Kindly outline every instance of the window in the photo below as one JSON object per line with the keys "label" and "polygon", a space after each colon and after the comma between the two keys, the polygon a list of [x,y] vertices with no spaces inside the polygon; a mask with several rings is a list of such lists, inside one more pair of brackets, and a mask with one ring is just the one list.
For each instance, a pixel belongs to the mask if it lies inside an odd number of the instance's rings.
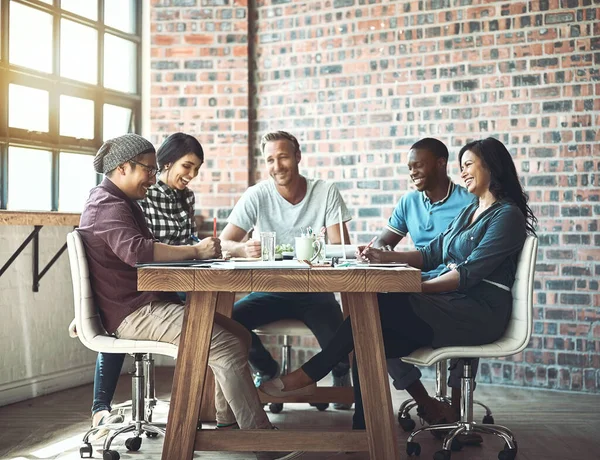
{"label": "window", "polygon": [[141,106],[139,64],[141,45],[140,34],[141,0],[0,0],[0,142],[0,209],[80,212],[91,188],[101,179],[93,170],[93,157],[104,140],[130,132],[139,132]]}

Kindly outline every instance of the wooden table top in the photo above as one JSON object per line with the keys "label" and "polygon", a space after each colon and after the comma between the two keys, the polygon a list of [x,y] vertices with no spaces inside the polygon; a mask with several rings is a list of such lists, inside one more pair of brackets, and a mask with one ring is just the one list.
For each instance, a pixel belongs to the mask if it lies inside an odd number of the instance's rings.
{"label": "wooden table top", "polygon": [[183,292],[197,291],[238,292],[404,292],[421,292],[421,271],[410,267],[385,269],[385,268],[370,269],[318,267],[307,269],[219,269],[196,267],[164,267],[142,267],[138,269],[138,290],[143,291],[160,291]]}

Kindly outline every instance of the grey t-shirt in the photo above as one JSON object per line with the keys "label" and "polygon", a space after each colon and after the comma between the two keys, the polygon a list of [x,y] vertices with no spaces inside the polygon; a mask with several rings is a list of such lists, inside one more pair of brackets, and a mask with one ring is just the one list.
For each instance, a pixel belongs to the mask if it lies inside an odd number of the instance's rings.
{"label": "grey t-shirt", "polygon": [[294,245],[294,237],[301,235],[301,227],[312,227],[313,231],[318,233],[323,226],[328,227],[339,223],[339,210],[341,209],[343,222],[351,221],[351,216],[337,188],[334,184],[319,179],[315,180],[306,178],[307,184],[307,191],[303,200],[299,203],[294,205],[285,200],[276,189],[273,179],[269,178],[249,188],[242,196],[226,221],[248,232],[254,228],[256,232],[267,231],[276,232],[276,244],[289,244]]}

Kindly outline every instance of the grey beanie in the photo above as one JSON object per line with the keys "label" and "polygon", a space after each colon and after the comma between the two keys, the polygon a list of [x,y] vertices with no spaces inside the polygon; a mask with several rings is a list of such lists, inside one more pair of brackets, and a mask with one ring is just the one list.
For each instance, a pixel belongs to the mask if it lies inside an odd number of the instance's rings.
{"label": "grey beanie", "polygon": [[105,141],[98,151],[93,161],[95,172],[105,174],[113,170],[122,164],[134,158],[138,155],[151,152],[155,153],[154,145],[141,136],[136,134],[130,133],[116,138]]}

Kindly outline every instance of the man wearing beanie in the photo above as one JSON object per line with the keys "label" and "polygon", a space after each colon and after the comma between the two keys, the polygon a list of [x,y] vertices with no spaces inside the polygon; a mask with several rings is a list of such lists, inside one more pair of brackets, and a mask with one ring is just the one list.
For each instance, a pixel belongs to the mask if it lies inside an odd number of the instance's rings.
{"label": "man wearing beanie", "polygon": [[[138,292],[137,287],[137,271],[134,265],[142,263],[221,257],[220,241],[216,238],[207,238],[195,245],[174,246],[156,242],[147,226],[144,215],[136,201],[144,198],[149,187],[155,183],[157,168],[155,149],[149,141],[136,134],[128,134],[104,142],[93,161],[95,170],[106,175],[101,184],[92,189],[81,216],[79,230],[85,246],[94,298],[106,331],[119,338],[161,341],[178,345],[184,316],[184,308],[176,294],[160,292]],[[272,428],[253,384],[247,360],[250,335],[238,324],[225,316],[214,323],[209,358],[209,363],[217,381],[217,423],[227,425],[238,423],[241,429]]]}

